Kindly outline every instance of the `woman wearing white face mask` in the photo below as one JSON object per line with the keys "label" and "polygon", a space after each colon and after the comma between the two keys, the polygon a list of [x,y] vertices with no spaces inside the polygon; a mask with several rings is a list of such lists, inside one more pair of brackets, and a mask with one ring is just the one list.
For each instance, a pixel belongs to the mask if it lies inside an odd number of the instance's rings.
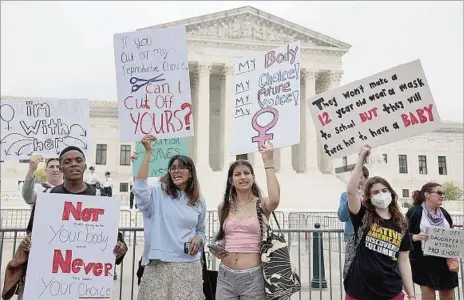
{"label": "woman wearing white face mask", "polygon": [[402,300],[405,296],[402,290],[404,286],[409,299],[415,299],[409,257],[409,251],[412,247],[410,236],[407,229],[407,223],[401,212],[397,203],[397,195],[388,182],[380,177],[372,177],[366,182],[363,202],[359,201],[357,188],[363,164],[370,150],[370,146],[365,146],[361,150],[358,160],[347,188],[348,204],[354,231],[347,243],[344,276],[344,285],[346,293],[346,300]]}

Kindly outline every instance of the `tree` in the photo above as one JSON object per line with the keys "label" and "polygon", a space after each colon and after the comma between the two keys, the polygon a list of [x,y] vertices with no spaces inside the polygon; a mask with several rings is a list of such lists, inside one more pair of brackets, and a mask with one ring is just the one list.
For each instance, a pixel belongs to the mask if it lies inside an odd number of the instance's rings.
{"label": "tree", "polygon": [[35,174],[35,178],[37,182],[41,183],[41,184],[46,182],[47,178],[46,174],[45,167],[40,167],[42,168],[38,168],[34,174]]}
{"label": "tree", "polygon": [[445,194],[445,200],[449,200],[454,201],[463,199],[462,198],[463,192],[460,188],[455,182],[451,181],[445,181],[442,186]]}

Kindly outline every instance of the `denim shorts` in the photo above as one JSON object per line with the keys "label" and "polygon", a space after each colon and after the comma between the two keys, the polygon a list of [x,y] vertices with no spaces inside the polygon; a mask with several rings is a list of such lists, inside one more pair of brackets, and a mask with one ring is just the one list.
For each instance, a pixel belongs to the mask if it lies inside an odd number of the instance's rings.
{"label": "denim shorts", "polygon": [[219,268],[217,283],[216,296],[216,300],[265,300],[264,279],[261,266],[244,270],[233,270],[221,264]]}

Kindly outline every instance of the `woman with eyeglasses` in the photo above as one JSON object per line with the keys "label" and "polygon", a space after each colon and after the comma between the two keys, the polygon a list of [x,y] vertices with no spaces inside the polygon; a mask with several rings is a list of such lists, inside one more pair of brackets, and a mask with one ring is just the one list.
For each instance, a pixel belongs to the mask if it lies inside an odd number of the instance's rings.
{"label": "woman with eyeglasses", "polygon": [[168,173],[160,178],[160,182],[154,185],[147,185],[147,178],[152,152],[152,144],[157,138],[153,135],[145,135],[141,141],[146,151],[144,158],[134,182],[133,191],[137,208],[143,213],[144,235],[144,247],[142,259],[142,263],[145,267],[137,300],[163,300],[167,299],[188,300],[197,300],[204,299],[203,288],[202,266],[200,260],[200,251],[205,240],[206,214],[206,203],[201,194],[194,163],[189,157],[181,155],[172,156],[168,164]]}
{"label": "woman with eyeglasses", "polygon": [[[440,300],[454,300],[454,290],[458,285],[458,275],[457,270],[450,270],[446,258],[424,255],[423,251],[425,242],[428,238],[428,227],[433,226],[437,226],[447,229],[452,228],[453,224],[451,216],[445,209],[441,207],[445,196],[441,184],[430,182],[422,186],[421,190],[413,193],[413,206],[408,211],[406,215],[407,216],[414,247],[410,254],[410,258],[413,275],[413,281],[421,287],[422,299],[432,300],[436,299],[436,291],[439,291]],[[453,264],[457,266],[457,260]]]}

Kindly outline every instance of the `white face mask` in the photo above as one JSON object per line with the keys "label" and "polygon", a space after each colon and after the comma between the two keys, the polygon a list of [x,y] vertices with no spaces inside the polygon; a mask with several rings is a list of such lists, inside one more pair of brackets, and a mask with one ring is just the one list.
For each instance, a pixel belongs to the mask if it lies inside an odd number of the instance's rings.
{"label": "white face mask", "polygon": [[382,192],[378,194],[371,197],[371,202],[374,206],[378,208],[383,209],[387,208],[390,204],[392,200],[392,197],[390,192],[382,193]]}

